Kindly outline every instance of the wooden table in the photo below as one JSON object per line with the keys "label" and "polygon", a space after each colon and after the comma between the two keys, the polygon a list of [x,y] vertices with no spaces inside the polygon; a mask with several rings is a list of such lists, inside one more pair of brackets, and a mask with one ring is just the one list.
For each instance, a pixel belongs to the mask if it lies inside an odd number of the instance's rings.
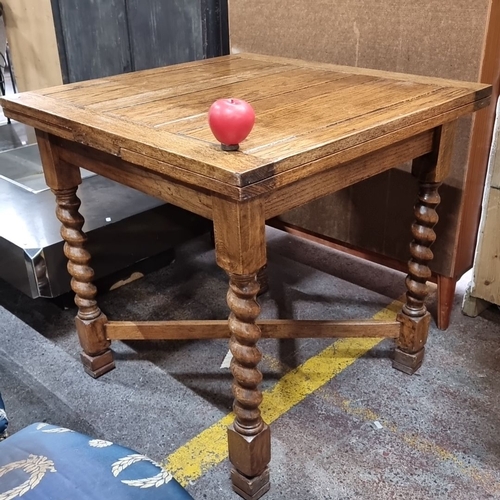
{"label": "wooden table", "polygon": [[[76,325],[83,351],[82,358],[85,369],[95,378],[115,367],[109,341],[116,339],[182,339],[231,337],[235,421],[228,431],[233,488],[246,499],[257,499],[269,489],[270,431],[259,415],[261,402],[258,341],[261,336],[274,338],[367,336],[392,337],[397,341],[393,367],[412,374],[422,363],[430,319],[424,303],[428,292],[426,281],[431,274],[427,263],[434,257],[430,248],[435,238],[433,227],[437,223],[438,187],[449,171],[456,119],[488,105],[491,88],[486,85],[342,67],[249,54],[240,54],[31,92],[2,99],[6,115],[36,128],[46,180],[54,193],[78,311]],[[266,263],[265,220],[413,159],[412,170],[420,185],[412,231],[406,304],[395,322],[353,321],[256,321],[259,315],[257,273]],[[76,193],[82,167],[208,218],[214,221],[217,263],[229,274],[228,302],[230,312],[229,321],[109,322],[97,306],[93,274]],[[234,96],[251,102],[258,116],[254,130],[237,152],[222,151],[207,126],[207,111],[214,99]]]}

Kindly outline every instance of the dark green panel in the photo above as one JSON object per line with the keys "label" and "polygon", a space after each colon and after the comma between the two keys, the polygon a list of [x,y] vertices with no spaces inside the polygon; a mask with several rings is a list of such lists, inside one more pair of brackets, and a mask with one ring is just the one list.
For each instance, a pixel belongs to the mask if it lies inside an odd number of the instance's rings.
{"label": "dark green panel", "polygon": [[66,81],[73,82],[128,72],[133,69],[130,52],[129,37],[127,26],[127,16],[125,0],[59,0],[53,2],[53,8],[56,25],[60,55],[64,58],[62,66],[66,73]]}
{"label": "dark green panel", "polygon": [[171,0],[167,1],[151,0],[128,0],[127,2],[132,58],[136,70],[144,69],[195,60],[204,58],[205,53],[203,39],[202,7],[201,0]]}

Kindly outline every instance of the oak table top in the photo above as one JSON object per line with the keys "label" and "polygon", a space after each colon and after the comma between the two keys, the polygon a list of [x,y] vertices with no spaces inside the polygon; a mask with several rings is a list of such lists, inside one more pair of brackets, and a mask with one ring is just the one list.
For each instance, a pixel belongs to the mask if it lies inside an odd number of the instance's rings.
{"label": "oak table top", "polygon": [[[325,163],[317,161],[332,156],[329,166],[345,151],[361,147],[364,154],[407,137],[486,106],[491,86],[467,83],[251,54],[238,54],[78,83],[6,97],[1,101],[7,115],[51,134],[107,152],[156,172],[165,173],[184,182],[199,184],[201,175],[204,186],[232,197],[241,196],[236,189],[259,183],[260,193],[277,183],[281,186],[324,168]],[[235,97],[250,101],[256,112],[256,125],[237,153],[223,153],[208,127],[207,112],[213,101],[224,97]]]}

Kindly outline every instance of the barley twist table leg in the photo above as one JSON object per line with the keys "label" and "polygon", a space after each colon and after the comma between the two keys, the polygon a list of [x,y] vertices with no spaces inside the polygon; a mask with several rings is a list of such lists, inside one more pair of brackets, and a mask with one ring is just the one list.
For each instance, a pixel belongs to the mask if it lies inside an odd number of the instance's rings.
{"label": "barley twist table leg", "polygon": [[263,377],[257,367],[261,357],[257,344],[262,332],[256,323],[260,310],[256,297],[261,287],[256,276],[266,263],[265,219],[264,206],[260,198],[240,202],[213,195],[212,205],[217,264],[229,275],[230,281],[227,299],[230,310],[228,324],[231,336],[229,345],[233,355],[231,366],[234,379],[233,388],[235,421],[228,429],[229,458],[234,468],[230,471],[234,491],[247,500],[256,500],[266,493],[270,488],[268,464],[270,460],[271,451],[270,429],[262,420],[259,407],[263,397],[258,387]]}
{"label": "barley twist table leg", "polygon": [[422,365],[430,321],[430,316],[425,305],[425,300],[429,293],[427,281],[431,276],[431,271],[427,264],[433,259],[433,253],[430,248],[436,238],[434,227],[438,221],[438,216],[436,209],[440,201],[438,190],[440,183],[436,182],[420,182],[418,200],[415,206],[415,221],[412,226],[413,241],[410,245],[411,258],[408,264],[409,268],[409,273],[406,279],[407,292],[406,297],[406,303],[398,317],[401,324],[401,329],[393,365],[396,368],[409,374],[413,374]]}
{"label": "barley twist table leg", "polygon": [[93,282],[94,272],[90,265],[91,255],[85,248],[87,238],[82,229],[85,220],[79,212],[80,201],[76,194],[77,187],[65,189],[53,189],[57,201],[56,215],[62,224],[61,235],[65,241],[64,248],[65,255],[68,259],[68,271],[72,277],[71,282],[72,289],[75,293],[75,302],[78,307],[78,312],[75,321],[81,345],[84,351],[81,356],[82,362],[87,373],[96,378],[114,368],[113,354],[109,348],[110,342],[106,339],[104,327],[107,319],[98,306],[95,298],[97,291]]}
{"label": "barley twist table leg", "polygon": [[231,332],[230,347],[233,357],[231,368],[234,379],[233,386],[235,421],[228,431],[230,459],[235,468],[232,472],[233,488],[244,498],[253,500],[261,497],[270,487],[267,464],[270,460],[270,430],[261,417],[259,406],[262,401],[262,394],[258,387],[263,377],[257,367],[261,359],[261,353],[256,345],[261,335],[260,329],[255,323],[260,311],[256,298],[260,287],[255,275],[231,275],[227,301],[231,311],[229,318],[229,327]]}

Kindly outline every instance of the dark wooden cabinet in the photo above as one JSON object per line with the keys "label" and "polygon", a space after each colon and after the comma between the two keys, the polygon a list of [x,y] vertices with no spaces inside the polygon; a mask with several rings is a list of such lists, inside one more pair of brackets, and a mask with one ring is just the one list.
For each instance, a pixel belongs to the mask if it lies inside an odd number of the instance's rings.
{"label": "dark wooden cabinet", "polygon": [[227,30],[227,5],[226,0],[51,0],[56,35],[63,81],[68,83],[206,58],[228,53]]}

